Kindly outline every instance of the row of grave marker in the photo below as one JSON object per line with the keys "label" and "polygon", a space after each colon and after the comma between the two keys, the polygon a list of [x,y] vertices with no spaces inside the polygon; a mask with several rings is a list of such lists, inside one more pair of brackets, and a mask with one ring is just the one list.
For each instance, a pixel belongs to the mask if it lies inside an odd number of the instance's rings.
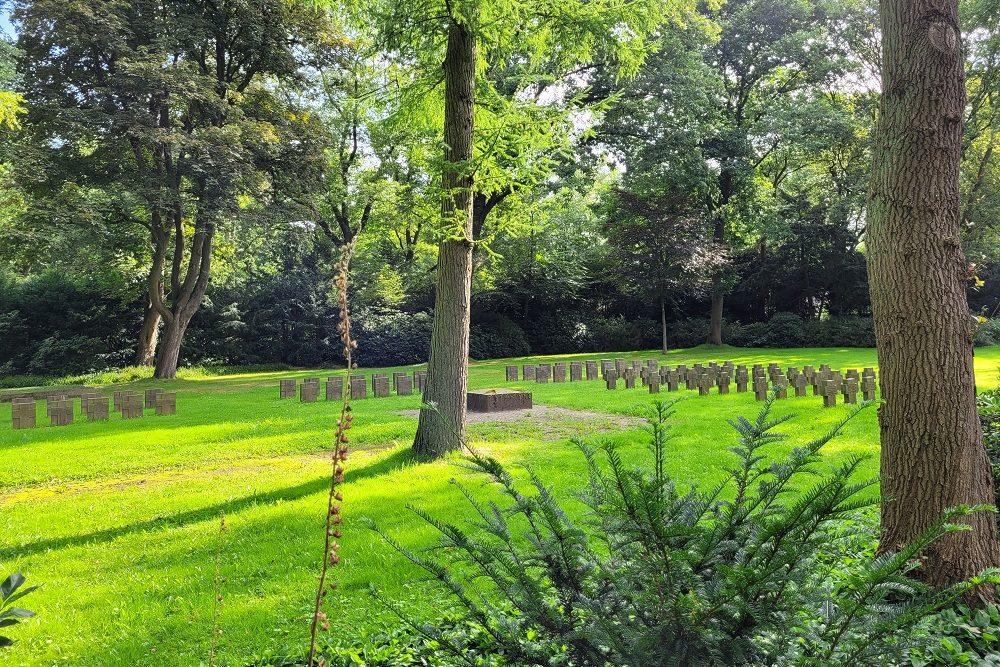
{"label": "row of grave marker", "polygon": [[[142,394],[130,391],[114,391],[113,399],[99,394],[96,390],[80,394],[81,412],[90,421],[105,421],[109,419],[112,405],[115,412],[120,412],[124,420],[145,416],[145,408],[154,408],[157,416],[176,414],[176,393],[164,391],[160,389],[148,389]],[[46,413],[51,426],[64,426],[74,423],[75,403],[74,398],[61,395],[46,397]],[[14,397],[12,401],[12,420],[14,429],[34,428],[37,424],[36,399],[28,397]]]}
{"label": "row of grave marker", "polygon": [[[321,386],[320,378],[305,378],[297,385],[296,379],[282,379],[279,383],[279,399],[293,398],[298,394],[300,402],[314,402],[318,400]],[[412,376],[404,372],[394,372],[391,377],[393,391],[399,396],[411,396],[414,390],[423,393],[427,379],[427,371],[413,371]],[[339,401],[343,399],[344,379],[342,375],[327,377],[325,389],[325,398],[329,401]],[[368,397],[367,380],[365,375],[350,375],[348,386],[351,400],[364,399]],[[390,376],[385,374],[372,374],[371,378],[372,396],[376,398],[391,396],[389,386]]]}
{"label": "row of grave marker", "polygon": [[[859,390],[864,401],[875,400],[876,380],[874,368],[866,368],[860,373],[855,369],[849,369],[843,373],[823,363],[817,370],[813,365],[805,365],[801,371],[796,367],[790,367],[783,371],[777,363],[768,364],[766,371],[762,364],[754,364],[749,371],[745,365],[736,366],[733,362],[686,365],[682,364],[675,367],[661,366],[653,359],[645,361],[618,359],[600,361],[601,374],[609,390],[617,389],[619,379],[623,379],[626,388],[635,388],[637,377],[650,393],[659,393],[661,384],[669,391],[677,391],[682,383],[685,389],[697,389],[700,395],[707,395],[714,386],[720,394],[728,394],[734,379],[737,392],[746,392],[752,386],[757,400],[765,400],[773,384],[776,398],[787,398],[789,386],[796,396],[807,396],[807,387],[811,387],[814,396],[822,396],[826,407],[836,406],[838,393],[843,393],[845,403],[856,403]],[[534,380],[538,383],[565,382],[567,366],[564,361],[550,364],[526,364],[521,367],[523,380]],[[585,375],[587,380],[598,380],[598,362],[593,360],[569,362],[569,382],[582,381]],[[509,381],[518,381],[518,365],[507,365],[505,378]]]}

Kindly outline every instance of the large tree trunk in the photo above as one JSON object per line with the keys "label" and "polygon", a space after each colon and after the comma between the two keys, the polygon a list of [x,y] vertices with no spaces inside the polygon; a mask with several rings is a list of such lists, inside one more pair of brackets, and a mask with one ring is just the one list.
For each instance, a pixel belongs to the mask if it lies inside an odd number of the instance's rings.
{"label": "large tree trunk", "polygon": [[159,379],[175,379],[184,335],[194,313],[189,314],[180,314],[165,325],[159,352],[156,359],[155,377]]}
{"label": "large tree trunk", "polygon": [[449,28],[447,50],[444,63],[445,83],[445,117],[444,121],[445,161],[442,176],[444,195],[442,203],[442,223],[458,232],[439,245],[435,305],[427,383],[423,401],[435,407],[422,408],[413,447],[417,455],[435,457],[459,448],[464,440],[468,367],[473,238],[471,161],[473,146],[476,51],[474,38],[468,26],[453,19]]}
{"label": "large tree trunk", "polygon": [[155,357],[161,317],[151,303],[147,303],[144,313],[143,324],[140,332],[135,363],[140,366],[153,366],[155,362]]}
{"label": "large tree trunk", "polygon": [[722,290],[722,280],[720,275],[715,275],[712,280],[712,286],[709,335],[707,341],[708,345],[722,345],[722,328],[724,297]]}
{"label": "large tree trunk", "polygon": [[[713,228],[713,244],[719,252],[724,252],[726,239],[725,209],[732,197],[734,186],[734,174],[728,169],[723,169],[719,176],[719,198],[717,204],[718,210]],[[709,335],[706,342],[710,345],[722,345],[722,329],[724,297],[723,271],[721,267],[712,277]]]}
{"label": "large tree trunk", "polygon": [[[959,42],[957,0],[882,0],[880,9],[883,40],[883,92],[875,144],[869,204],[868,263],[883,404],[879,411],[883,505],[881,550],[893,550],[911,541],[941,516],[946,507],[995,503],[992,470],[982,443],[975,401],[972,336],[965,292],[967,264],[959,241],[959,176],[964,98],[963,66]],[[1000,565],[1000,548],[993,514],[981,512],[964,519],[974,530],[952,534],[932,546],[923,563],[921,576],[934,585],[958,582],[988,567]]]}

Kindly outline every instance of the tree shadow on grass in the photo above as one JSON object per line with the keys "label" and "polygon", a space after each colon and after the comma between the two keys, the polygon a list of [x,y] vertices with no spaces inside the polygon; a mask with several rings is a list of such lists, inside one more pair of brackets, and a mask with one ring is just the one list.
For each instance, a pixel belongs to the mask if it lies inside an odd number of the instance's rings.
{"label": "tree shadow on grass", "polygon": [[[127,534],[182,526],[207,520],[215,520],[223,510],[227,515],[236,513],[252,506],[294,500],[329,489],[330,477],[325,475],[294,486],[278,489],[167,516],[158,516],[148,520],[118,527],[100,530],[81,535],[73,535],[36,541],[28,544],[0,549],[0,561],[33,555],[44,551],[84,545],[89,546],[106,543]],[[345,484],[384,475],[419,462],[409,447],[403,447],[377,462],[345,472]]]}

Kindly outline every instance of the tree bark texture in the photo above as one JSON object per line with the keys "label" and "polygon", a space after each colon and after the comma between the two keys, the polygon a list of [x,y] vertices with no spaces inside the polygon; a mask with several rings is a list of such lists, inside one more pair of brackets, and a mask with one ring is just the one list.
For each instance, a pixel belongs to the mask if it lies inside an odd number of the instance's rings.
{"label": "tree bark texture", "polygon": [[[911,541],[942,516],[945,509],[961,504],[995,504],[992,472],[982,441],[975,400],[972,333],[966,296],[967,264],[960,243],[959,173],[965,92],[956,0],[880,0],[883,43],[883,91],[876,135],[868,210],[867,261],[877,344],[883,404],[879,410],[883,504],[881,550],[893,550]],[[949,535],[930,548],[920,573],[930,584],[941,585],[960,581],[1000,562],[995,517],[982,511],[964,519],[974,530]]]}
{"label": "tree bark texture", "polygon": [[143,322],[139,337],[135,362],[139,366],[154,366],[161,317],[151,303],[147,303],[144,313]]}
{"label": "tree bark texture", "polygon": [[465,433],[473,243],[473,201],[470,165],[473,150],[476,50],[474,37],[468,26],[453,19],[449,27],[447,49],[444,63],[445,85],[445,114],[444,125],[445,159],[442,177],[444,196],[442,202],[442,223],[449,228],[456,227],[458,231],[439,244],[435,306],[427,382],[423,402],[434,407],[422,408],[413,447],[416,454],[425,457],[436,457],[461,447]]}
{"label": "tree bark texture", "polygon": [[[733,182],[734,178],[733,173],[727,169],[723,169],[719,176],[719,196],[717,206],[719,210],[714,223],[712,241],[720,253],[724,251],[726,238],[725,209],[732,197],[734,186]],[[710,325],[708,337],[706,342],[710,345],[722,345],[722,328],[724,301],[723,271],[721,267],[712,277],[710,316]]]}

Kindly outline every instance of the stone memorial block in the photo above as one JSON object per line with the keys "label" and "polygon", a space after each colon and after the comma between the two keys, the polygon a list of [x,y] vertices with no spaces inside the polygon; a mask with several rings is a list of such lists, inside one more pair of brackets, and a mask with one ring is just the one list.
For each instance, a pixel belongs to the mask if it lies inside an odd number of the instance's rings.
{"label": "stone memorial block", "polygon": [[649,371],[648,367],[643,366],[639,369],[638,376],[643,387],[648,386]]}
{"label": "stone memorial block", "polygon": [[846,378],[843,384],[842,389],[845,404],[857,404],[858,382],[858,378]]}
{"label": "stone memorial block", "polygon": [[408,396],[412,395],[412,381],[410,377],[405,375],[397,380],[396,393],[400,396]]}
{"label": "stone memorial block", "polygon": [[488,390],[476,390],[467,392],[467,407],[469,412],[482,412],[489,413],[516,410],[532,409],[532,394],[528,392],[506,389],[490,389]]}
{"label": "stone memorial block", "polygon": [[144,397],[136,393],[129,392],[122,396],[121,413],[123,419],[130,419],[142,417],[144,414]]}
{"label": "stone memorial block", "polygon": [[318,399],[319,389],[318,383],[314,383],[304,380],[300,386],[300,402],[314,402]]}
{"label": "stone memorial block", "polygon": [[625,389],[634,389],[635,387],[636,373],[634,367],[627,367],[625,370]]}
{"label": "stone memorial block", "polygon": [[66,395],[53,395],[46,398],[46,415],[51,421],[54,411],[60,409],[60,402],[66,399]]}
{"label": "stone memorial block", "polygon": [[548,383],[551,377],[551,364],[539,364],[536,369],[536,383]]}
{"label": "stone memorial block", "polygon": [[729,393],[731,378],[728,373],[720,372],[716,380],[716,382],[719,394],[724,395]]}
{"label": "stone memorial block", "polygon": [[[392,375],[392,380],[393,390],[398,392],[398,382],[401,377],[408,377],[408,374],[405,372],[394,372]],[[517,368],[518,367],[514,366],[514,379],[517,380]]]}
{"label": "stone memorial block", "polygon": [[668,372],[667,379],[667,388],[669,392],[677,391],[679,386],[680,379],[680,375],[677,370],[673,370]]}
{"label": "stone memorial block", "polygon": [[[50,402],[49,411],[50,424],[53,426],[64,426],[72,423],[74,415],[74,400],[71,398],[61,398]],[[137,396],[140,400],[142,398]]]}
{"label": "stone memorial block", "polygon": [[648,373],[648,377],[647,386],[650,394],[659,393],[660,389],[660,379],[659,374],[654,372],[655,373]]}
{"label": "stone memorial block", "polygon": [[344,376],[330,376],[327,380],[325,395],[326,401],[343,401]]}
{"label": "stone memorial block", "polygon": [[423,393],[426,387],[428,374],[429,373],[425,370],[421,371],[415,371],[413,375],[414,382],[414,386],[417,391]]}
{"label": "stone memorial block", "polygon": [[845,374],[845,379],[849,379],[860,380],[859,372],[855,369],[848,369]]}
{"label": "stone memorial block", "polygon": [[23,399],[15,399],[12,403],[12,424],[14,429],[21,429],[34,428],[36,425],[36,408],[34,400]]}
{"label": "stone memorial block", "polygon": [[87,402],[85,413],[89,421],[105,421],[109,419],[110,414],[110,401],[108,397],[104,396],[92,396]]}
{"label": "stone memorial block", "polygon": [[774,392],[776,399],[783,399],[787,398],[787,384],[781,380],[779,375],[779,379],[774,385]]}
{"label": "stone memorial block", "polygon": [[356,400],[365,399],[367,396],[367,384],[365,376],[351,376],[349,382],[350,399]]}
{"label": "stone memorial block", "polygon": [[604,380],[605,378],[607,389],[612,390],[617,389],[617,379],[618,381],[617,371],[609,369],[604,375]]}
{"label": "stone memorial block", "polygon": [[575,361],[570,363],[570,374],[569,378],[571,382],[575,382],[583,380],[583,366],[582,362]]}
{"label": "stone memorial block", "polygon": [[375,375],[373,378],[373,396],[376,398],[382,398],[390,396],[390,389],[389,378],[384,375]]}
{"label": "stone memorial block", "polygon": [[603,359],[600,361],[601,369],[601,373],[602,379],[608,371],[612,370],[616,370],[614,360]]}
{"label": "stone memorial block", "polygon": [[627,360],[618,358],[614,360],[615,365],[615,369],[617,373],[620,377],[624,377],[626,367],[628,367]]}
{"label": "stone memorial block", "polygon": [[172,415],[176,414],[176,392],[161,392],[156,395],[154,408],[156,416]]}
{"label": "stone memorial block", "polygon": [[805,365],[803,368],[802,373],[805,377],[807,384],[812,384],[813,377],[815,373],[815,368],[811,365]]}
{"label": "stone memorial block", "polygon": [[807,395],[806,390],[807,382],[804,374],[799,374],[794,377],[792,384],[796,397],[804,397]]}
{"label": "stone memorial block", "polygon": [[156,396],[164,390],[156,388],[154,389],[148,389],[144,390],[144,407],[149,408],[154,408],[156,404]]}
{"label": "stone memorial block", "polygon": [[522,368],[522,376],[524,380],[531,380],[536,379],[536,366],[532,364],[525,364]]}
{"label": "stone memorial block", "polygon": [[296,394],[296,379],[281,379],[279,382],[279,398],[281,399],[294,398]]}
{"label": "stone memorial block", "polygon": [[874,378],[875,376],[875,372],[874,368],[870,367],[865,367],[862,372],[862,376],[865,376]]}
{"label": "stone memorial block", "polygon": [[506,365],[506,379],[508,382],[517,381],[518,379],[518,367],[515,365]]}
{"label": "stone memorial block", "polygon": [[832,380],[825,380],[823,388],[824,407],[835,407],[837,403],[837,398],[838,386],[836,382]]}
{"label": "stone memorial block", "polygon": [[554,383],[562,383],[566,382],[566,371],[567,367],[565,362],[557,362],[552,365],[552,372],[553,374],[552,378]]}
{"label": "stone memorial block", "polygon": [[586,378],[588,381],[597,380],[598,378],[598,366],[596,361],[586,361]]}
{"label": "stone memorial block", "polygon": [[381,379],[385,379],[388,380],[388,376],[384,374],[380,373],[374,373],[371,377],[371,385],[373,393],[375,388],[376,383]]}
{"label": "stone memorial block", "polygon": [[866,376],[862,378],[861,383],[862,399],[865,401],[871,401],[875,400],[876,392],[875,378],[870,376]]}
{"label": "stone memorial block", "polygon": [[698,390],[700,396],[708,395],[713,382],[707,371],[700,374],[697,383]]}
{"label": "stone memorial block", "polygon": [[765,380],[761,379],[754,380],[753,387],[756,401],[763,401],[767,399],[768,390],[768,386]]}

